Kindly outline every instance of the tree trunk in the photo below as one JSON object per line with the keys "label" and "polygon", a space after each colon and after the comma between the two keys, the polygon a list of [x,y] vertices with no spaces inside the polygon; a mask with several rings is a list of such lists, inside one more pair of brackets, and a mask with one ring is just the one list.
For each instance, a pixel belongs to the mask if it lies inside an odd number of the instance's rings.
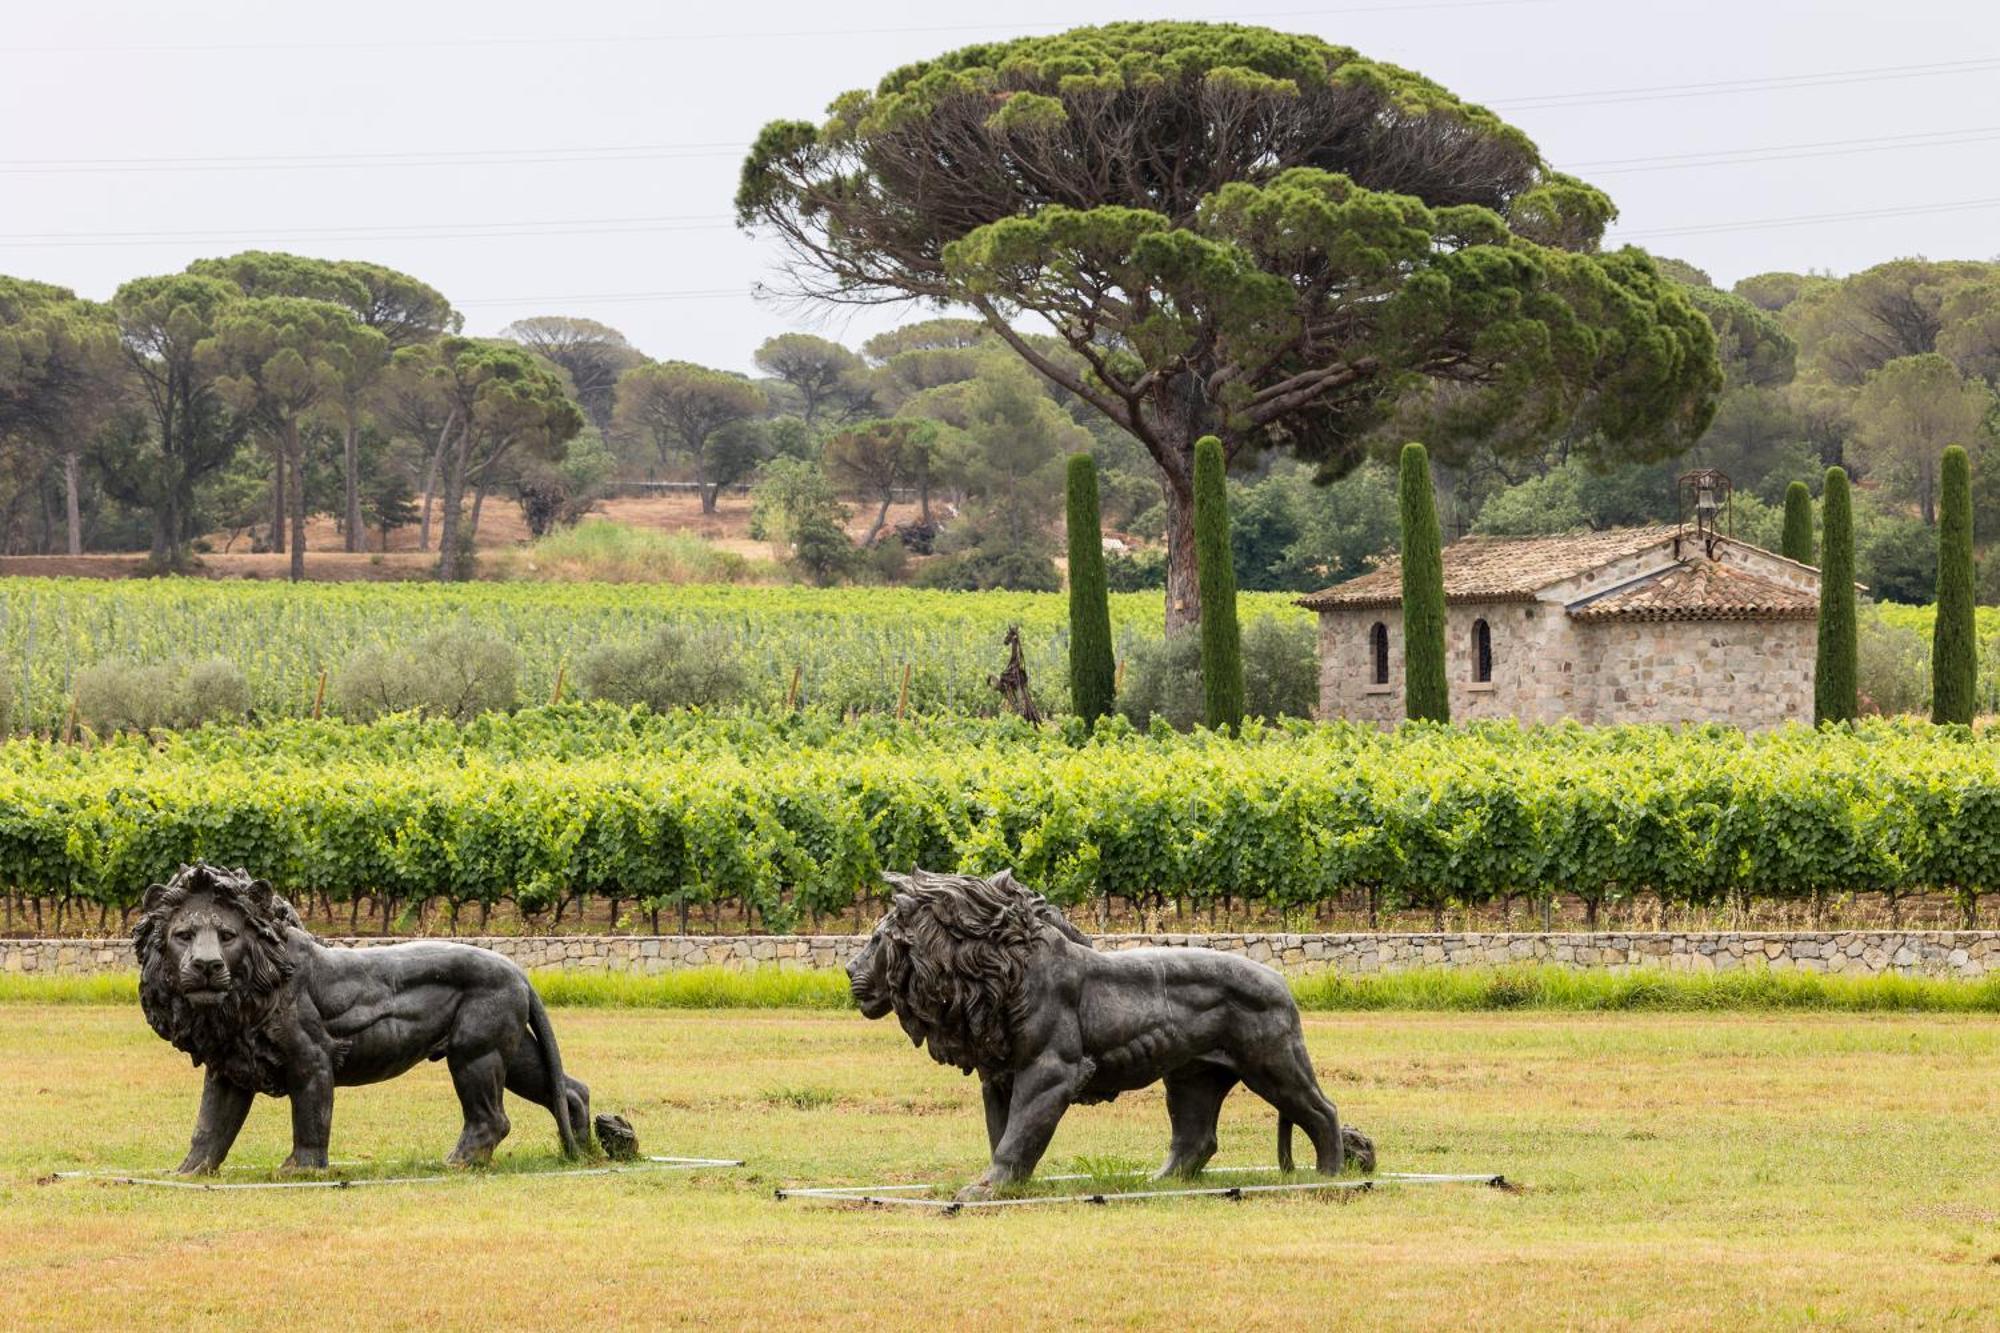
{"label": "tree trunk", "polygon": [[63,465],[65,500],[66,542],[67,553],[72,556],[80,555],[82,550],[80,510],[80,458],[73,449],[63,453]]}
{"label": "tree trunk", "polygon": [[1166,598],[1165,627],[1168,634],[1173,635],[1196,628],[1201,618],[1194,529],[1194,508],[1191,490],[1185,492],[1177,487],[1172,477],[1163,475],[1162,481],[1165,500],[1166,574]]}
{"label": "tree trunk", "polygon": [[471,511],[468,529],[465,539],[468,545],[475,545],[484,502],[489,489],[483,482],[475,488],[475,496]]}
{"label": "tree trunk", "polygon": [[365,549],[365,531],[362,518],[358,445],[358,429],[351,418],[345,426],[343,441],[343,480],[345,525],[344,548],[348,553],[359,553]]}
{"label": "tree trunk", "polygon": [[440,473],[440,468],[456,418],[454,411],[441,431],[436,445],[431,452],[425,475],[421,516],[419,550],[424,551],[431,549],[432,515],[436,488]]}
{"label": "tree trunk", "polygon": [[860,544],[864,548],[872,547],[886,522],[886,517],[891,505],[891,493],[886,492],[876,515]]}
{"label": "tree trunk", "polygon": [[164,570],[174,567],[177,548],[180,517],[176,493],[170,486],[156,509],[152,546],[149,555],[149,562],[155,569]]}
{"label": "tree trunk", "polygon": [[720,487],[719,483],[712,486],[698,479],[697,483],[701,504],[701,512],[705,515],[711,516],[716,513]]}
{"label": "tree trunk", "polygon": [[456,581],[460,576],[459,545],[460,511],[463,503],[465,463],[463,442],[455,442],[448,450],[442,466],[443,478],[439,532],[439,549],[438,575],[441,581]]}
{"label": "tree trunk", "polygon": [[272,504],[272,514],[270,534],[270,550],[275,553],[284,553],[287,549],[285,531],[289,511],[286,492],[286,477],[288,462],[282,443],[274,439],[272,443],[273,466],[271,500]]}
{"label": "tree trunk", "polygon": [[919,483],[920,515],[920,523],[926,527],[931,525],[931,485],[927,468]]}
{"label": "tree trunk", "polygon": [[297,421],[287,422],[284,434],[285,453],[292,472],[292,485],[289,498],[291,515],[290,579],[294,582],[304,582],[306,544],[304,532],[306,516],[306,505],[303,449]]}

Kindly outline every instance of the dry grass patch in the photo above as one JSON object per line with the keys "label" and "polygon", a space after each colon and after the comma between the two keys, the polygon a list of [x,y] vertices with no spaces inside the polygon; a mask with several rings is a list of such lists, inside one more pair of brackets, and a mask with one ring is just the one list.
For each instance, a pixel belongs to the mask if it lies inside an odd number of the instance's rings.
{"label": "dry grass patch", "polygon": [[[556,1164],[547,1117],[517,1106],[504,1171],[421,1187],[205,1195],[33,1180],[53,1168],[170,1166],[184,1149],[199,1086],[184,1060],[149,1033],[134,1005],[0,1005],[0,1327],[125,1321],[535,1327],[779,1325],[1407,1327],[1993,1326],[2000,1318],[1992,1176],[2000,1102],[2000,1025],[1984,1015],[1309,1014],[1307,1040],[1344,1114],[1377,1137],[1384,1170],[1498,1170],[1530,1187],[1518,1196],[1475,1188],[1385,1190],[1343,1203],[1324,1196],[1167,1202],[942,1218],[773,1202],[776,1184],[965,1180],[981,1166],[985,1141],[972,1086],[913,1052],[896,1028],[840,1012],[560,1009],[565,1059],[605,1108],[630,1115],[650,1152],[747,1157],[747,1170],[558,1180],[518,1170]],[[442,1070],[432,1065],[391,1084],[339,1094],[333,1153],[376,1172],[435,1164],[456,1134],[456,1107]],[[1070,1113],[1044,1169],[1121,1170],[1162,1156],[1167,1122],[1157,1090]],[[1219,1165],[1271,1162],[1275,1116],[1241,1092],[1225,1108]],[[288,1147],[285,1107],[260,1101],[235,1160],[268,1170]]]}

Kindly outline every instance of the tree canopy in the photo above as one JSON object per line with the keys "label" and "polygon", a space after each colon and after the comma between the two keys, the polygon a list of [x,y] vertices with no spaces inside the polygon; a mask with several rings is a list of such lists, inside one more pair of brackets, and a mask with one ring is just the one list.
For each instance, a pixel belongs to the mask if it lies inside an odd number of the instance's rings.
{"label": "tree canopy", "polygon": [[[1720,383],[1711,325],[1641,252],[1593,253],[1613,209],[1603,193],[1547,167],[1526,135],[1421,76],[1314,38],[1231,24],[1121,23],[968,48],[889,73],[875,89],[840,96],[823,126],[788,120],[766,126],[745,163],[736,204],[741,225],[770,228],[789,246],[800,290],[836,302],[921,298],[969,305],[1032,366],[1143,442],[1160,470],[1168,508],[1170,625],[1195,619],[1191,493],[1194,440],[1213,432],[1231,453],[1282,446],[1338,476],[1399,409],[1421,411],[1425,433],[1442,448],[1526,448],[1558,425],[1577,425],[1599,451],[1647,457],[1680,451],[1705,427]],[[1014,327],[1021,316],[1039,317],[1077,359],[1053,357]]]}

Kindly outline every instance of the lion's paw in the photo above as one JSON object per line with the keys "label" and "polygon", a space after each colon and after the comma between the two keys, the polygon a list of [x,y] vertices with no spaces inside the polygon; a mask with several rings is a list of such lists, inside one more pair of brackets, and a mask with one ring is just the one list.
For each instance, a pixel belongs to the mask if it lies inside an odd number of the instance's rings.
{"label": "lion's paw", "polygon": [[1351,1126],[1343,1126],[1341,1132],[1344,1155],[1348,1163],[1364,1175],[1373,1174],[1376,1168],[1376,1150],[1371,1138]]}

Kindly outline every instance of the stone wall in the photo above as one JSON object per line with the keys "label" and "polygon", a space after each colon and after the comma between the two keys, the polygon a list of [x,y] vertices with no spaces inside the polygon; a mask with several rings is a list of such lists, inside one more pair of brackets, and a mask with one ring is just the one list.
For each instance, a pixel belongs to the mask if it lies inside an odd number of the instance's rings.
{"label": "stone wall", "polygon": [[[1896,974],[1975,978],[2000,975],[2000,932],[1855,931],[1778,933],[1418,934],[1222,934],[1116,935],[1100,937],[1100,947],[1113,950],[1155,945],[1202,946],[1238,953],[1296,975],[1330,969],[1359,976],[1424,968],[1467,968],[1543,964],[1581,970],[1644,967],[1683,972],[1717,972],[1761,968],[1855,975]],[[860,936],[730,936],[696,937],[575,936],[472,939],[528,967],[654,973],[695,966],[825,968],[842,967],[866,941]],[[131,970],[134,961],[127,940],[0,940],[0,973],[74,975]],[[396,941],[369,938],[328,940],[336,946],[367,947]]]}
{"label": "stone wall", "polygon": [[1588,623],[1577,627],[1575,638],[1582,644],[1576,673],[1591,707],[1576,714],[1583,722],[1679,723],[1716,721],[1751,729],[1778,726],[1790,720],[1810,724],[1813,714],[1817,624],[1807,620]]}

